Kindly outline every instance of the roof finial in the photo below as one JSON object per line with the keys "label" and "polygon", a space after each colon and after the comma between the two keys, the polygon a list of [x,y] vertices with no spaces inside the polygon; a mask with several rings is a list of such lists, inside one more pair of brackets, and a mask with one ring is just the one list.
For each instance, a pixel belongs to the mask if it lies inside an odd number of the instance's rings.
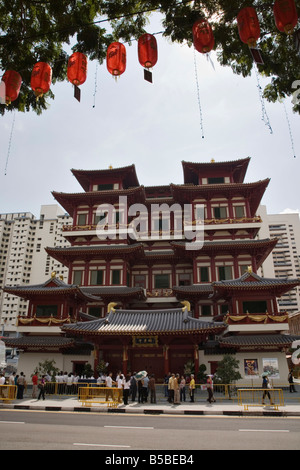
{"label": "roof finial", "polygon": [[252,266],[250,266],[252,265],[248,266],[247,271],[248,273],[252,273]]}
{"label": "roof finial", "polygon": [[190,302],[188,301],[181,301],[181,304],[185,306],[182,309],[183,312],[186,308],[189,313],[191,309],[191,307]]}
{"label": "roof finial", "polygon": [[110,302],[108,305],[107,309],[107,313],[114,312],[115,312],[115,311],[114,307],[118,304],[114,302]]}

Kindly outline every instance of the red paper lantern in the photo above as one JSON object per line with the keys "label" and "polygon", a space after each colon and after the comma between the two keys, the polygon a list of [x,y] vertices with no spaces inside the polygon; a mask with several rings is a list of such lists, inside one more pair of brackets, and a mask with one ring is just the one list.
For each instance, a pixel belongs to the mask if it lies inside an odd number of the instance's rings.
{"label": "red paper lantern", "polygon": [[258,19],[256,11],[253,7],[244,7],[238,14],[237,18],[239,35],[242,42],[248,44],[248,46],[252,48],[256,47],[256,42],[260,36],[260,28]]}
{"label": "red paper lantern", "polygon": [[139,38],[138,43],[138,58],[141,65],[146,68],[152,68],[157,62],[158,57],[157,44],[156,38],[152,34],[145,33]]}
{"label": "red paper lantern", "polygon": [[106,59],[107,67],[108,71],[114,76],[118,76],[124,73],[126,68],[126,49],[123,44],[118,42],[113,42],[115,43],[110,44],[107,50],[107,55]]}
{"label": "red paper lantern", "polygon": [[7,104],[8,106],[11,102],[16,100],[19,94],[20,89],[22,81],[22,79],[21,75],[17,72],[13,70],[7,70],[4,74],[2,78],[2,80],[5,84],[6,105]]}
{"label": "red paper lantern", "polygon": [[49,64],[44,62],[39,62],[35,64],[35,65],[32,71],[31,78],[31,87],[35,93],[36,97],[39,98],[49,90],[51,85],[52,75],[52,70]]}
{"label": "red paper lantern", "polygon": [[210,25],[206,19],[200,19],[194,23],[192,30],[193,32],[193,40],[195,49],[199,52],[203,53],[207,53],[211,51],[214,47],[214,38],[212,29]]}
{"label": "red paper lantern", "polygon": [[273,9],[276,27],[277,27],[279,31],[284,32],[287,34],[291,34],[296,25],[297,25],[298,17],[297,11],[294,0],[276,0]]}
{"label": "red paper lantern", "polygon": [[70,57],[68,61],[67,76],[69,81],[73,84],[77,86],[82,85],[86,81],[87,75],[87,58],[84,54],[79,52],[74,52]]}

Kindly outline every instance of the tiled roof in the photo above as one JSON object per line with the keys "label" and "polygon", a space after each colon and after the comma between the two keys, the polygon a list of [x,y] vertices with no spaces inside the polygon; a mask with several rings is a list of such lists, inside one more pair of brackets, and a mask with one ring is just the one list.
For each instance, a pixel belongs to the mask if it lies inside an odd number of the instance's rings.
{"label": "tiled roof", "polygon": [[146,299],[145,293],[143,288],[139,287],[133,287],[121,286],[113,287],[107,286],[109,287],[103,286],[94,286],[90,287],[81,287],[81,289],[85,294],[91,295],[98,296],[102,298],[123,297],[136,297]]}
{"label": "tiled roof", "polygon": [[68,338],[60,336],[51,336],[49,335],[45,336],[41,336],[29,335],[27,336],[18,337],[12,338],[3,338],[6,346],[16,348],[23,349],[30,348],[45,349],[54,347],[55,348],[68,348],[74,345],[75,343],[73,338]]}
{"label": "tiled roof", "polygon": [[236,279],[213,282],[212,285],[215,290],[239,289],[240,290],[257,290],[274,288],[281,291],[289,290],[296,286],[300,284],[300,279],[278,278],[263,278],[252,272],[245,272],[241,277]]}
{"label": "tiled roof", "polygon": [[280,334],[266,334],[268,335],[260,334],[256,334],[254,335],[239,335],[233,336],[223,337],[219,339],[220,346],[225,347],[255,347],[274,346],[279,348],[282,347],[287,347],[291,345],[293,341],[300,339],[300,336],[295,336]]}
{"label": "tiled roof", "polygon": [[55,296],[68,295],[72,294],[90,301],[98,301],[100,297],[95,297],[92,293],[84,292],[79,286],[71,284],[67,284],[61,280],[57,278],[52,278],[41,284],[31,285],[7,286],[3,287],[3,291],[16,296],[24,298],[31,298],[35,296]]}
{"label": "tiled roof", "polygon": [[99,319],[88,322],[82,322],[62,326],[61,329],[68,333],[85,333],[94,335],[109,334],[119,334],[123,335],[138,334],[172,334],[211,333],[223,331],[226,327],[225,323],[219,322],[204,321],[187,315],[187,311],[181,309],[150,310],[119,310],[111,311],[106,318]]}

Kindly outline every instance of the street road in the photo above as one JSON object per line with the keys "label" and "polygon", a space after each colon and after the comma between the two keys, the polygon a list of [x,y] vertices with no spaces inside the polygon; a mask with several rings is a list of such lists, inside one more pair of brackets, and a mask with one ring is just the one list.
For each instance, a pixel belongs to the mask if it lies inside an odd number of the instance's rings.
{"label": "street road", "polygon": [[[223,417],[150,415],[124,415],[100,413],[82,413],[46,412],[22,410],[0,410],[0,450],[92,450],[113,451],[130,456],[130,452],[146,450],[153,454],[168,450],[173,451],[179,455],[180,451],[184,451],[185,455],[193,454],[193,450],[300,450],[300,418],[268,417]],[[135,467],[134,462],[130,463]]]}

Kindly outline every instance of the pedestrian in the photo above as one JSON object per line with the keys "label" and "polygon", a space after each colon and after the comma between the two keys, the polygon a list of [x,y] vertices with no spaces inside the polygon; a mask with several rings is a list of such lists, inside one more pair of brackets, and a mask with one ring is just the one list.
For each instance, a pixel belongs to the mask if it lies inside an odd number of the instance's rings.
{"label": "pedestrian", "polygon": [[164,376],[164,393],[165,397],[168,397],[169,399],[169,385],[168,387],[170,376],[171,378],[171,374],[170,372]]}
{"label": "pedestrian", "polygon": [[207,400],[210,404],[211,403],[216,401],[214,397],[213,390],[213,382],[212,377],[211,375],[207,375],[207,386],[208,396]]}
{"label": "pedestrian", "polygon": [[70,373],[69,373],[66,380],[66,388],[67,394],[72,394],[73,379],[73,375]]}
{"label": "pedestrian", "polygon": [[135,376],[136,374],[136,372],[135,371],[131,377],[130,382],[130,389],[132,403],[136,401],[137,389],[137,380]]}
{"label": "pedestrian", "polygon": [[174,383],[175,375],[176,374],[172,373],[169,379],[168,383],[169,397],[168,399],[169,403],[173,403],[174,401]]}
{"label": "pedestrian", "polygon": [[18,386],[17,395],[17,399],[23,399],[23,395],[26,384],[26,380],[23,372],[21,372],[20,375],[17,380],[17,388]]}
{"label": "pedestrian", "polygon": [[178,372],[174,378],[173,385],[174,383],[174,404],[180,404],[180,398],[179,383],[180,377]]}
{"label": "pedestrian", "polygon": [[38,390],[38,376],[36,371],[32,377],[32,398],[37,398]]}
{"label": "pedestrian", "polygon": [[263,375],[262,379],[263,377],[262,387],[264,390],[262,398],[262,404],[265,404],[264,400],[267,395],[268,397],[271,405],[273,404],[271,398],[269,390],[271,387],[268,376],[267,375]]}
{"label": "pedestrian", "polygon": [[156,403],[156,391],[155,378],[154,374],[152,374],[149,381],[148,386],[148,387],[150,391],[150,399],[151,403]]}
{"label": "pedestrian", "polygon": [[42,375],[42,377],[39,382],[38,387],[40,391],[38,398],[39,401],[42,396],[44,401],[45,399],[45,375]]}
{"label": "pedestrian", "polygon": [[13,385],[14,386],[15,384],[15,380],[16,374],[14,371],[9,377],[9,385]]}
{"label": "pedestrian", "polygon": [[194,376],[195,375],[191,374],[191,379],[189,383],[189,387],[190,399],[191,402],[194,402],[195,385],[195,381]]}
{"label": "pedestrian", "polygon": [[145,402],[147,402],[148,398],[148,389],[149,379],[148,374],[143,380],[142,386],[143,400]]}
{"label": "pedestrian", "polygon": [[113,391],[111,389],[115,383],[112,379],[112,372],[108,372],[110,373],[106,376],[106,382],[105,387],[107,388],[106,393],[106,400],[107,402],[109,398],[112,398],[113,400]]}
{"label": "pedestrian", "polygon": [[180,384],[180,401],[186,401],[186,381],[184,376],[182,374]]}
{"label": "pedestrian", "polygon": [[123,397],[124,405],[128,405],[128,400],[130,389],[130,375],[128,375],[124,378],[123,385]]}
{"label": "pedestrian", "polygon": [[295,393],[293,392],[297,393],[296,392],[293,379],[293,370],[292,368],[289,372],[288,376],[289,388],[290,393]]}
{"label": "pedestrian", "polygon": [[143,389],[143,382],[142,380],[138,380],[137,382],[138,396],[138,403],[142,403],[144,402]]}

